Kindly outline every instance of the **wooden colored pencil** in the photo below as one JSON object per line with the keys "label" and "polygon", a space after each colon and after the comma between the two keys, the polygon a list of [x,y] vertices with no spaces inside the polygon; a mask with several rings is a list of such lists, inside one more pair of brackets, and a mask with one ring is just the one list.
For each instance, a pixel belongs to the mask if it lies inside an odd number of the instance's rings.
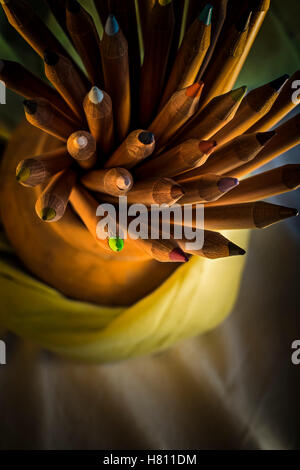
{"label": "wooden colored pencil", "polygon": [[[99,203],[90,193],[79,184],[76,184],[73,189],[70,195],[70,202],[74,210],[78,215],[84,224],[91,235],[96,241],[100,249],[101,249],[107,252],[111,252],[109,247],[107,238],[103,238],[103,239],[99,236],[97,236],[97,227],[98,223],[101,219],[101,217],[97,216],[96,213]],[[103,231],[103,237],[106,235]]]}
{"label": "wooden colored pencil", "polygon": [[86,96],[83,103],[83,107],[90,131],[97,143],[98,150],[105,155],[110,153],[114,144],[114,130],[113,121],[112,102],[110,96],[104,91],[94,86]]}
{"label": "wooden colored pencil", "polygon": [[37,97],[44,98],[48,100],[59,110],[65,114],[70,116],[77,121],[77,119],[70,108],[60,95],[53,88],[33,74],[22,65],[16,62],[8,60],[0,60],[0,80],[3,80],[6,86],[13,91],[27,99],[33,99]]}
{"label": "wooden colored pencil", "polygon": [[188,172],[182,177],[192,178],[201,174],[209,173],[222,174],[229,172],[254,159],[256,156],[263,148],[275,135],[275,130],[263,133],[243,134],[230,141],[222,146],[217,148],[203,166],[194,170]]}
{"label": "wooden colored pencil", "polygon": [[80,75],[77,72],[71,61],[67,58],[50,50],[46,50],[44,54],[44,64],[45,74],[48,79],[67,103],[74,113],[79,119],[84,120],[84,113],[82,107],[82,103],[87,91],[86,85],[81,79]]}
{"label": "wooden colored pencil", "polygon": [[183,196],[184,192],[179,184],[170,179],[166,178],[150,178],[135,182],[130,192],[128,192],[127,197],[128,203],[132,204],[137,203],[142,203],[147,205],[156,204],[166,204],[171,205],[178,201]]}
{"label": "wooden colored pencil", "polygon": [[141,126],[146,128],[155,116],[161,97],[164,85],[169,54],[173,36],[175,20],[172,0],[166,1],[161,0],[151,1],[151,6],[147,12],[146,23],[143,36],[144,42],[144,59],[141,72],[139,95],[139,121]]}
{"label": "wooden colored pencil", "polygon": [[250,2],[251,6],[252,14],[250,19],[250,23],[246,42],[244,50],[238,62],[235,66],[230,75],[229,79],[228,86],[232,87],[235,83],[242,68],[247,58],[249,53],[265,19],[267,13],[270,7],[270,0],[258,0]]}
{"label": "wooden colored pencil", "polygon": [[120,142],[126,137],[129,129],[131,109],[130,100],[130,82],[129,75],[128,46],[127,41],[119,27],[118,23],[114,15],[109,15],[105,25],[105,29],[101,43],[101,54],[104,77],[105,89],[111,98],[113,106],[114,120],[115,129]]}
{"label": "wooden colored pencil", "polygon": [[128,43],[130,77],[131,99],[131,113],[133,121],[131,124],[135,124],[136,115],[138,108],[139,82],[140,78],[141,58],[139,44],[138,28],[136,15],[135,0],[108,0],[109,13],[113,14],[118,20],[121,29]]}
{"label": "wooden colored pencil", "polygon": [[53,176],[44,190],[36,201],[35,209],[38,216],[45,222],[56,222],[64,215],[72,189],[75,184],[77,176],[76,172],[73,170],[68,168]]}
{"label": "wooden colored pencil", "polygon": [[[50,49],[67,57],[72,60],[68,53],[49,29],[41,20],[27,1],[23,0],[0,0],[1,4],[9,22],[14,28],[32,48],[36,51],[39,56],[43,58],[46,49]],[[85,77],[75,63],[73,64],[84,81]]]}
{"label": "wooden colored pencil", "polygon": [[88,169],[92,168],[95,164],[97,160],[96,147],[96,142],[92,135],[89,132],[82,130],[76,131],[69,135],[67,142],[67,148],[69,153],[83,168]]}
{"label": "wooden colored pencil", "polygon": [[54,51],[62,54],[66,54],[65,50],[53,34],[41,20],[30,5],[29,3],[23,0],[0,0],[1,4],[9,22],[16,30],[42,58],[46,48],[50,48]]}
{"label": "wooden colored pencil", "polygon": [[85,173],[81,178],[81,182],[84,186],[93,191],[109,194],[115,196],[119,196],[126,195],[128,191],[132,188],[133,182],[132,176],[129,171],[123,168],[113,168],[109,169],[103,169],[95,170]]}
{"label": "wooden colored pencil", "polygon": [[[151,9],[153,6],[155,2],[155,0],[137,0],[139,13],[140,20],[141,24],[141,28],[144,34],[145,34],[146,26],[148,21],[149,21],[148,17],[151,13]],[[173,12],[174,10],[174,5],[173,7]],[[175,18],[175,13],[174,16]]]}
{"label": "wooden colored pencil", "polygon": [[248,93],[243,100],[236,115],[229,123],[212,137],[217,141],[218,145],[222,145],[245,132],[249,129],[266,114],[267,114],[278,97],[282,87],[288,79],[288,75],[284,75],[267,84],[253,90]]}
{"label": "wooden colored pencil", "polygon": [[272,160],[278,156],[286,152],[300,143],[300,114],[297,115],[285,122],[281,125],[274,129],[276,133],[274,137],[267,144],[252,161],[248,162],[241,166],[229,172],[230,176],[234,176],[239,178],[248,174]]}
{"label": "wooden colored pencil", "polygon": [[101,68],[100,41],[92,16],[81,6],[77,0],[66,0],[66,25],[73,43],[78,53],[81,58],[91,82],[94,85],[103,86],[103,76]]}
{"label": "wooden colored pencil", "polygon": [[220,198],[224,198],[224,194],[236,187],[240,182],[235,178],[227,177],[223,177],[218,175],[212,174],[206,174],[204,175],[200,175],[197,179],[190,181],[182,183],[184,194],[178,202],[180,205],[187,204],[193,204],[214,201]]}
{"label": "wooden colored pencil", "polygon": [[210,43],[211,23],[211,19],[213,7],[209,4],[207,4],[187,32],[180,47],[166,85],[160,105],[160,110],[175,92],[180,89],[185,88],[193,84],[196,80],[197,74],[204,59]]}
{"label": "wooden colored pencil", "polygon": [[[212,27],[211,32],[211,38],[210,45],[207,52],[204,60],[200,68],[197,78],[201,80],[205,72],[214,52],[223,27],[226,16],[228,0],[210,0],[209,2],[213,7]],[[207,0],[206,0],[202,2],[203,6]],[[198,0],[196,1],[197,5],[199,5]],[[192,1],[190,0],[190,5]]]}
{"label": "wooden colored pencil", "polygon": [[196,83],[188,87],[174,93],[156,117],[149,127],[149,129],[155,136],[157,148],[163,147],[195,112],[197,108],[203,87],[203,83]]}
{"label": "wooden colored pencil", "polygon": [[73,162],[72,158],[68,154],[67,149],[65,146],[52,151],[46,152],[46,153],[29,158],[20,161],[16,169],[16,178],[19,183],[27,187],[34,187],[47,181],[57,173],[71,166]]}
{"label": "wooden colored pencil", "polygon": [[[76,185],[73,189],[70,197],[70,201],[73,207],[93,237],[98,243],[100,247],[106,251],[110,251],[108,239],[103,239],[97,236],[97,225],[101,218],[102,217],[96,216],[96,211],[99,204],[93,197],[92,195],[79,185]],[[148,253],[151,258],[161,262],[184,262],[188,261],[188,258],[182,250],[178,246],[174,240],[160,240],[142,239],[140,238],[136,240],[131,238],[128,241],[132,243],[139,248]],[[127,231],[128,227],[122,227],[124,231]],[[131,233],[129,227],[128,235],[130,237]],[[102,236],[106,236],[106,232],[103,232]]]}
{"label": "wooden colored pencil", "polygon": [[249,129],[248,128],[247,133],[252,132],[261,132],[266,131],[272,128],[277,124],[291,111],[297,106],[297,100],[293,100],[293,94],[295,93],[295,89],[292,84],[300,82],[300,70],[293,74],[283,87],[278,97],[268,113]]}
{"label": "wooden colored pencil", "polygon": [[105,163],[104,166],[106,168],[110,168],[116,166],[120,166],[129,169],[133,167],[149,156],[154,151],[155,145],[155,139],[153,133],[139,129],[130,133],[128,136]]}
{"label": "wooden colored pencil", "polygon": [[182,250],[186,252],[194,255],[203,257],[211,259],[215,259],[232,256],[241,255],[245,255],[245,250],[240,247],[229,240],[219,233],[214,231],[204,230],[204,240],[203,247],[199,249],[188,249],[186,245],[192,241],[185,238],[181,240],[177,240],[179,245]]}
{"label": "wooden colored pencil", "polygon": [[248,87],[242,86],[223,95],[213,98],[205,107],[201,112],[197,112],[179,131],[173,139],[169,142],[168,147],[178,144],[190,138],[195,138],[201,140],[208,140],[234,118],[235,115],[246,92],[247,88]]}
{"label": "wooden colored pencil", "polygon": [[135,171],[135,177],[140,178],[147,177],[147,175],[155,176],[172,177],[204,164],[215,145],[215,141],[200,141],[196,139],[190,139],[175,147],[147,161]]}
{"label": "wooden colored pencil", "polygon": [[226,38],[226,40],[220,49],[216,51],[211,60],[211,65],[204,75],[203,80],[205,84],[205,89],[202,97],[201,108],[202,108],[214,97],[227,92],[231,90],[232,86],[228,86],[228,79],[232,71],[238,62],[245,48],[251,15],[251,12],[246,12],[232,28]]}
{"label": "wooden colored pencil", "polygon": [[[172,42],[169,55],[169,59],[166,73],[166,77],[168,77],[172,66],[174,63],[179,47],[181,46],[182,40],[186,32],[186,25],[185,0],[172,0],[175,21]],[[141,0],[139,5],[144,2]]]}
{"label": "wooden colored pencil", "polygon": [[[265,228],[288,218],[299,215],[297,209],[276,205],[263,201],[258,201],[256,202],[219,206],[205,206],[204,211],[204,228],[210,230],[223,230],[248,229]],[[185,226],[199,229],[203,229],[203,221],[198,221],[196,217],[196,212],[193,206],[192,217],[191,221],[187,220],[183,221]],[[172,223],[176,224],[176,219],[174,219]]]}
{"label": "wooden colored pencil", "polygon": [[70,119],[65,115],[59,112],[59,110],[52,105],[50,101],[42,98],[36,98],[33,100],[23,100],[24,108],[26,119],[34,126],[39,128],[63,141],[66,141],[71,133],[75,131],[78,126]]}
{"label": "wooden colored pencil", "polygon": [[216,205],[239,204],[245,202],[251,202],[277,195],[296,189],[300,187],[300,164],[289,164],[281,167],[278,167],[242,180],[240,183],[239,187],[233,189],[231,193],[224,196],[222,200],[213,202],[212,204]]}

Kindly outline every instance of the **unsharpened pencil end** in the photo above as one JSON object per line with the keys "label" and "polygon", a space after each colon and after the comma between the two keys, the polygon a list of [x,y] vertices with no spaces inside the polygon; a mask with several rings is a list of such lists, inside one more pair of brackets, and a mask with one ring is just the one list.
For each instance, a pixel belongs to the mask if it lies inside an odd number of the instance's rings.
{"label": "unsharpened pencil end", "polygon": [[66,3],[66,7],[69,12],[73,13],[77,13],[79,12],[81,7],[78,1],[76,0],[67,0]]}
{"label": "unsharpened pencil end", "polygon": [[287,74],[285,74],[276,79],[271,82],[270,85],[275,91],[279,92],[289,78],[289,75]]}
{"label": "unsharpened pencil end", "polygon": [[242,33],[243,32],[245,32],[248,28],[250,23],[251,15],[252,17],[252,12],[246,11],[239,19],[237,23],[235,25],[237,30]]}
{"label": "unsharpened pencil end", "polygon": [[16,179],[19,183],[23,183],[24,182],[30,177],[30,173],[31,173],[29,168],[24,166],[22,162],[18,165],[16,171]]}
{"label": "unsharpened pencil end", "polygon": [[47,207],[46,207],[42,209],[41,214],[41,219],[44,221],[49,221],[53,220],[56,216],[56,212],[53,208]]}
{"label": "unsharpened pencil end", "polygon": [[26,113],[31,115],[35,114],[35,113],[37,109],[37,105],[36,101],[32,100],[24,100],[23,102],[24,108]]}
{"label": "unsharpened pencil end", "polygon": [[51,50],[45,50],[44,55],[44,61],[47,65],[52,66],[56,65],[58,63],[59,59],[59,57],[57,53],[56,53]]}
{"label": "unsharpened pencil end", "polygon": [[228,243],[229,256],[232,256],[243,255],[247,252],[245,250],[237,245],[230,241]]}
{"label": "unsharpened pencil end", "polygon": [[174,249],[169,255],[170,260],[176,262],[186,262],[188,261],[190,257],[185,253],[178,247]]}
{"label": "unsharpened pencil end", "polygon": [[153,143],[155,138],[153,133],[148,131],[142,131],[138,136],[138,140],[145,145],[149,145]]}
{"label": "unsharpened pencil end", "polygon": [[218,185],[218,187],[221,192],[224,193],[228,192],[239,184],[239,180],[237,178],[227,177],[223,177],[219,180]]}
{"label": "unsharpened pencil end", "polygon": [[105,33],[109,36],[113,36],[118,33],[119,29],[119,26],[117,21],[114,15],[110,14],[107,19],[105,26]]}
{"label": "unsharpened pencil end", "polygon": [[206,26],[209,26],[211,23],[212,14],[213,10],[213,6],[211,4],[207,4],[202,10],[200,13],[198,17],[199,21],[203,22]]}
{"label": "unsharpened pencil end", "polygon": [[88,97],[91,103],[92,102],[94,104],[98,104],[102,102],[104,97],[104,95],[102,91],[96,86],[93,86],[88,94]]}
{"label": "unsharpened pencil end", "polygon": [[247,86],[243,86],[239,88],[231,91],[231,95],[230,95],[233,100],[233,101],[238,102],[244,97],[247,91]]}
{"label": "unsharpened pencil end", "polygon": [[267,131],[269,132],[264,132],[258,133],[257,132],[256,137],[259,143],[263,146],[265,146],[276,134],[276,132],[274,131]]}

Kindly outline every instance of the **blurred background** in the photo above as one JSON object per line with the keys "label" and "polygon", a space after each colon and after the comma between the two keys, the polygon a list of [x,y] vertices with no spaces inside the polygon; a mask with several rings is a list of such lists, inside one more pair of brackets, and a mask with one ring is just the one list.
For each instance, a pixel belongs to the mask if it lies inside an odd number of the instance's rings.
{"label": "blurred background", "polygon": [[[197,449],[229,448],[238,449],[300,449],[299,427],[300,423],[300,366],[291,364],[292,341],[300,338],[300,304],[299,300],[300,258],[300,216],[262,231],[252,231],[246,265],[238,299],[230,316],[220,327],[205,335],[187,340],[162,354],[113,364],[96,366],[78,364],[58,358],[34,345],[0,329],[0,337],[6,340],[8,354],[6,367],[0,367],[0,448],[66,449]],[[299,0],[271,0],[271,8],[238,80],[237,86],[247,84],[250,90],[285,73],[293,74],[300,66]],[[41,61],[25,42],[13,31],[0,8],[0,57],[21,62],[34,72],[42,76]],[[7,90],[7,105],[0,105],[0,138],[2,150],[23,114],[21,99]],[[37,11],[67,45],[67,40],[41,0],[31,0]],[[276,203],[300,209],[300,190],[270,199]],[[299,163],[299,146],[277,158],[262,170],[286,163]],[[2,231],[1,238],[1,257],[9,262],[17,263]],[[81,4],[94,14],[93,2],[81,0]],[[299,112],[299,105],[293,113]]]}

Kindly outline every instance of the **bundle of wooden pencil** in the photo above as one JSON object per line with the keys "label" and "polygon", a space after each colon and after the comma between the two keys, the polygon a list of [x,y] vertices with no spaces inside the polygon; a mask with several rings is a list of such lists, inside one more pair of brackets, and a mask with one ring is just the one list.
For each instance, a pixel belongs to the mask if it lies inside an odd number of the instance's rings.
{"label": "bundle of wooden pencil", "polygon": [[[122,237],[112,237],[105,241],[96,234],[97,221],[96,209],[99,203],[109,202],[117,206],[118,196],[126,195],[129,203],[179,205],[189,204],[192,208],[192,221],[179,223],[205,229],[202,249],[191,250],[187,239],[164,239],[161,231],[159,239],[130,239],[154,259],[163,262],[186,262],[192,254],[209,258],[217,258],[244,254],[244,250],[220,234],[217,230],[262,228],[298,214],[296,209],[278,206],[260,200],[268,197],[298,188],[300,184],[299,165],[289,165],[246,178],[239,184],[238,178],[247,175],[300,142],[300,114],[278,124],[297,105],[292,99],[292,83],[300,76],[298,71],[292,76],[270,77],[270,82],[248,92],[246,86],[234,89],[234,84],[270,6],[270,0],[241,1],[221,0],[200,1],[186,0],[95,0],[95,5],[103,25],[102,39],[92,16],[77,0],[63,0],[48,3],[50,9],[78,52],[85,69],[81,69],[25,0],[0,0],[8,21],[41,57],[49,84],[39,79],[21,65],[4,59],[0,61],[0,77],[10,89],[24,97],[25,116],[30,123],[60,140],[59,148],[40,155],[26,155],[17,166],[16,176],[19,183],[28,187],[42,185],[42,192],[36,204],[36,213],[43,222],[56,222],[63,216],[69,202],[93,237],[99,241],[99,250],[120,251],[124,245]],[[204,204],[204,227],[199,227],[194,207],[197,203]],[[170,223],[174,229],[178,220]]]}

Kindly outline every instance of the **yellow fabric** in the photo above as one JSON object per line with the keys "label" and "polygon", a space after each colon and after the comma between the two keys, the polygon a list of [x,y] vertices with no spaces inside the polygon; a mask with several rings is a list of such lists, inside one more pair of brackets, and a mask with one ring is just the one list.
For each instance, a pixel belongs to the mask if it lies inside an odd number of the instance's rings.
{"label": "yellow fabric", "polygon": [[[129,308],[113,308],[97,306],[68,299],[55,290],[38,281],[22,271],[11,262],[7,262],[8,250],[4,240],[0,240],[0,249],[2,253],[0,260],[0,291],[1,299],[0,326],[13,331],[23,337],[31,339],[52,350],[68,356],[85,360],[102,362],[119,360],[164,349],[180,339],[207,331],[217,325],[229,314],[237,294],[245,257],[235,257],[217,260],[211,260],[195,257],[181,267],[155,291]],[[241,246],[246,247],[248,236],[248,231],[228,232],[226,236]]]}

